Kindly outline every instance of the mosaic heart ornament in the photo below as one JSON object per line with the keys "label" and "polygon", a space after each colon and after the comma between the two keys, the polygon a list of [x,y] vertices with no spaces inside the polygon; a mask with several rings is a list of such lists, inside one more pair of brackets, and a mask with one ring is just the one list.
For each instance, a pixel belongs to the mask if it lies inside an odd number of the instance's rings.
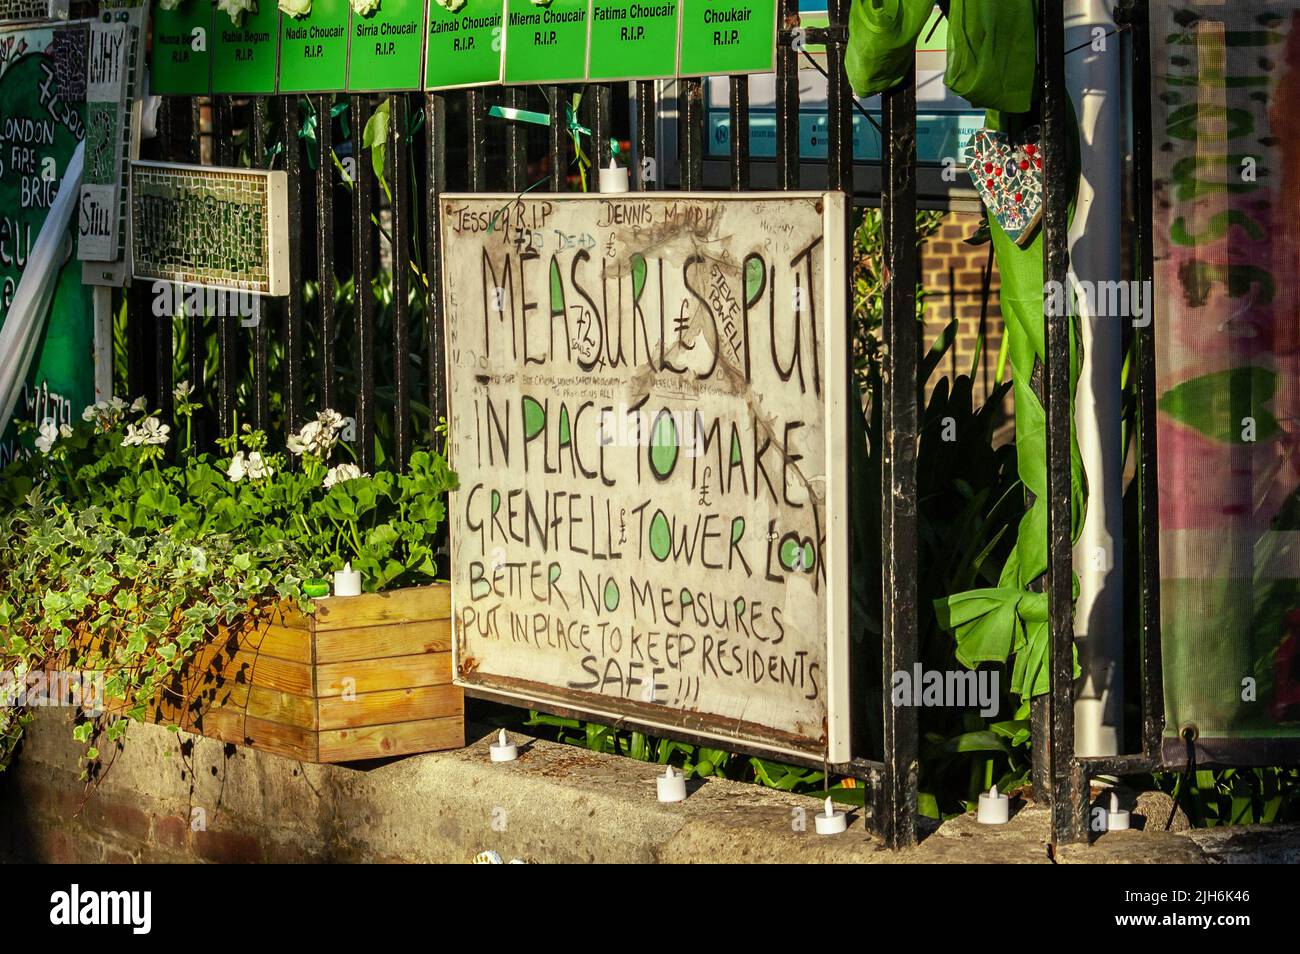
{"label": "mosaic heart ornament", "polygon": [[1031,242],[1043,215],[1043,179],[1040,140],[1040,127],[1034,126],[1013,137],[1001,131],[979,129],[971,137],[966,150],[967,168],[990,215],[1018,246],[1025,247]]}

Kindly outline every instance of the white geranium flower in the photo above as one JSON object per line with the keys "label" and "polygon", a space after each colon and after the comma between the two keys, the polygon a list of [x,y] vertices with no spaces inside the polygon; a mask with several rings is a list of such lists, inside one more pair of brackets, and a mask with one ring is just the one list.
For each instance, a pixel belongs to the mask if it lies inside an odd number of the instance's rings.
{"label": "white geranium flower", "polygon": [[322,485],[327,489],[337,484],[356,479],[366,476],[356,464],[344,463],[332,468],[327,472]]}
{"label": "white geranium flower", "polygon": [[186,402],[193,392],[193,386],[186,380],[182,380],[176,384],[173,391],[173,395],[176,401],[181,402]]}
{"label": "white geranium flower", "polygon": [[82,420],[86,422],[91,422],[97,420],[101,409],[104,405],[102,403],[87,406],[83,411]]}
{"label": "white geranium flower", "polygon": [[350,4],[353,11],[359,16],[366,17],[379,9],[380,4],[380,0],[350,0]]}
{"label": "white geranium flower", "polygon": [[340,433],[346,424],[346,419],[336,411],[327,409],[318,414],[317,419],[304,425],[298,433],[290,435],[286,443],[289,452],[297,456],[309,453],[322,459],[327,458],[339,439]]}
{"label": "white geranium flower", "polygon": [[278,5],[280,10],[287,15],[296,18],[300,18],[307,15],[310,11],[312,6],[312,0],[279,0]]}
{"label": "white geranium flower", "polygon": [[131,403],[130,408],[131,412],[141,412],[147,409],[147,401],[144,396],[140,396]]}
{"label": "white geranium flower", "polygon": [[245,463],[245,456],[243,451],[238,451],[232,458],[227,471],[228,478],[233,482],[239,482],[247,475],[247,471]]}
{"label": "white geranium flower", "polygon": [[460,10],[468,0],[437,0],[438,4],[445,8],[449,13],[454,13]]}
{"label": "white geranium flower", "polygon": [[49,454],[60,433],[59,429],[52,420],[46,419],[40,426],[38,435],[35,441],[35,445],[42,454]]}
{"label": "white geranium flower", "polygon": [[134,446],[161,445],[167,442],[170,435],[170,427],[161,423],[156,417],[148,417],[136,425],[130,424],[121,446]]}
{"label": "white geranium flower", "polygon": [[256,0],[217,0],[218,9],[227,13],[233,23],[238,25],[243,14],[253,10],[256,5]]}
{"label": "white geranium flower", "polygon": [[318,413],[317,417],[317,421],[322,427],[326,428],[337,435],[345,426],[347,422],[345,417],[342,414],[335,410],[328,408]]}
{"label": "white geranium flower", "polygon": [[260,452],[252,451],[247,455],[246,468],[247,475],[252,481],[271,477],[274,471],[265,460]]}

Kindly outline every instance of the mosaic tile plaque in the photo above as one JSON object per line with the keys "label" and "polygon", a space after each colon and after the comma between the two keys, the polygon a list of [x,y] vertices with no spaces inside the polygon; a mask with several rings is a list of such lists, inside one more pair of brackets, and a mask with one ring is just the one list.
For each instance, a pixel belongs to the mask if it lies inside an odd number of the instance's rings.
{"label": "mosaic tile plaque", "polygon": [[69,0],[0,0],[0,23],[44,20],[67,19],[69,14]]}
{"label": "mosaic tile plaque", "polygon": [[87,104],[84,168],[78,211],[78,257],[84,261],[116,261],[121,250],[122,230],[121,186],[128,145],[128,83],[133,52],[134,32],[125,22],[101,22],[90,24],[86,65],[85,96]]}
{"label": "mosaic tile plaque", "polygon": [[270,295],[285,295],[288,291],[287,175],[282,171],[233,169],[151,162],[132,162],[132,244],[133,274],[135,278],[154,279]]}

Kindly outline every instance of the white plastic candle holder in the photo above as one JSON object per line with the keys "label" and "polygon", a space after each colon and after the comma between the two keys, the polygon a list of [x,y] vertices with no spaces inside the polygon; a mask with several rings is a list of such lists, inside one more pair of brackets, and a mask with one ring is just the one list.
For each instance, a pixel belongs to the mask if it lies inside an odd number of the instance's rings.
{"label": "white plastic candle holder", "polygon": [[665,770],[665,774],[656,779],[658,800],[664,803],[682,802],[686,799],[686,782],[683,774],[675,772],[670,764]]}
{"label": "white plastic candle holder", "polygon": [[847,813],[835,811],[831,797],[827,796],[824,803],[824,811],[815,817],[816,832],[820,835],[833,835],[842,833],[847,830]]}
{"label": "white plastic candle holder", "polygon": [[1107,814],[1107,831],[1130,830],[1131,815],[1129,811],[1120,809],[1118,797],[1113,791],[1110,796],[1109,807]]}
{"label": "white plastic candle holder", "polygon": [[1006,824],[1009,820],[1009,797],[998,792],[997,786],[993,785],[988,793],[980,794],[977,811],[977,822],[981,824],[995,825]]}
{"label": "white plastic candle holder", "polygon": [[517,760],[517,746],[509,741],[505,730],[502,727],[499,731],[498,740],[490,745],[490,757],[492,762],[505,762]]}
{"label": "white plastic candle holder", "polygon": [[603,194],[629,193],[630,186],[629,173],[627,169],[618,165],[611,155],[609,167],[599,169],[599,192]]}
{"label": "white plastic candle holder", "polygon": [[334,571],[333,595],[337,597],[348,597],[362,595],[362,577],[360,571],[353,571],[348,561],[342,570]]}

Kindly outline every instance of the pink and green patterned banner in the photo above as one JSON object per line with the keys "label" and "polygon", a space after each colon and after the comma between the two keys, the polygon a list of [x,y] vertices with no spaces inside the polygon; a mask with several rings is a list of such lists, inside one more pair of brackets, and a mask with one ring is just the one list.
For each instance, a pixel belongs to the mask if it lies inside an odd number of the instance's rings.
{"label": "pink and green patterned banner", "polygon": [[1237,739],[1300,735],[1300,0],[1184,0],[1152,3],[1155,267],[1162,620],[1168,735],[1194,725],[1202,739]]}

